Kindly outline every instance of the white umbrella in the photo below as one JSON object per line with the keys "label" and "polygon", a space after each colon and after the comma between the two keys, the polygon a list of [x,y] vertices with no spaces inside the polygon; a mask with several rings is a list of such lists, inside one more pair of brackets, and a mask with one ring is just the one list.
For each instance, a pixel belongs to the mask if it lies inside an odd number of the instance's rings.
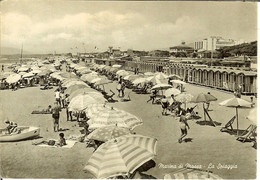
{"label": "white umbrella", "polygon": [[10,84],[18,82],[21,78],[21,75],[17,74],[12,74],[10,75],[6,78],[6,82]]}
{"label": "white umbrella", "polygon": [[26,78],[33,77],[35,75],[31,72],[25,74],[21,77]]}
{"label": "white umbrella", "polygon": [[165,95],[166,97],[170,97],[171,95],[175,95],[173,96],[180,94],[181,92],[181,91],[175,88],[170,88],[165,91]]}
{"label": "white umbrella", "polygon": [[155,74],[151,72],[145,72],[144,75],[147,76],[154,76]]}
{"label": "white umbrella", "polygon": [[134,84],[136,85],[142,83],[147,82],[147,79],[145,78],[138,78],[134,80],[133,83]]}
{"label": "white umbrella", "polygon": [[150,89],[155,90],[163,90],[167,89],[172,88],[172,86],[168,84],[158,84],[154,86]]}
{"label": "white umbrella", "polygon": [[171,80],[171,82],[178,84],[188,84],[184,82],[185,81],[177,80]]}
{"label": "white umbrella", "polygon": [[233,97],[233,98],[228,99],[220,103],[219,104],[223,106],[231,107],[235,107],[236,109],[237,125],[237,135],[239,135],[238,132],[239,134],[238,129],[239,129],[238,126],[238,108],[245,107],[251,107],[251,104],[253,104],[249,102],[240,98]]}
{"label": "white umbrella", "polygon": [[156,78],[161,79],[167,79],[169,77],[165,74],[160,72],[161,73],[157,73],[155,76]]}
{"label": "white umbrella", "polygon": [[116,64],[115,64],[111,67],[116,68],[121,68],[122,65]]}
{"label": "white umbrella", "polygon": [[256,125],[257,125],[257,107],[256,107],[250,111],[248,116],[247,117],[250,121]]}
{"label": "white umbrella", "polygon": [[18,70],[18,72],[23,72],[28,70],[30,68],[26,67],[20,67]]}

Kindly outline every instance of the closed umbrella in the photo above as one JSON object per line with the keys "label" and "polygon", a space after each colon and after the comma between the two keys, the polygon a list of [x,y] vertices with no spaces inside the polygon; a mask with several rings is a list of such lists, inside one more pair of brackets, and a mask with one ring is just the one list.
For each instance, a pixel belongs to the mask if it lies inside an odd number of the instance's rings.
{"label": "closed umbrella", "polygon": [[99,103],[104,104],[106,100],[106,99],[100,97],[96,97],[91,94],[92,95],[84,94],[83,95],[79,95],[71,99],[71,101],[68,107],[69,107],[70,110],[75,111],[81,111],[85,109],[90,105],[93,104],[97,104]]}
{"label": "closed umbrella", "polygon": [[165,95],[166,97],[170,97],[171,95],[175,95],[173,96],[180,94],[181,92],[181,91],[175,88],[170,88],[165,91]]}
{"label": "closed umbrella", "polygon": [[205,171],[198,169],[186,168],[182,168],[176,171],[165,175],[164,178],[165,179],[224,179],[219,176],[209,171]]}
{"label": "closed umbrella", "polygon": [[109,141],[103,144],[93,153],[84,169],[92,174],[99,179],[113,177],[121,175],[128,175],[133,172],[142,165],[146,162],[154,158],[156,154],[157,139],[149,137],[138,135],[125,135]]}
{"label": "closed umbrella", "polygon": [[247,107],[249,107],[250,108],[252,103],[249,102],[243,99],[235,97],[228,99],[220,103],[218,103],[222,106],[232,107],[236,108],[237,125],[237,136],[238,134],[239,136],[239,132],[238,129],[239,131],[238,115],[238,108]]}
{"label": "closed umbrella", "polygon": [[91,119],[88,121],[90,130],[91,129],[94,129],[110,125],[116,125],[119,127],[125,127],[130,129],[134,129],[137,126],[142,125],[142,120],[134,115],[122,110],[118,110],[113,108],[109,109],[110,110],[107,109],[101,110],[91,114],[90,117]]}
{"label": "closed umbrella", "polygon": [[105,142],[112,139],[119,137],[124,135],[131,134],[130,130],[126,128],[119,127],[114,125],[110,126],[107,126],[96,129],[91,133],[87,136],[88,139],[95,140],[103,142]]}
{"label": "closed umbrella", "polygon": [[17,74],[12,74],[10,75],[6,78],[6,82],[10,84],[18,82],[21,78],[21,75]]}

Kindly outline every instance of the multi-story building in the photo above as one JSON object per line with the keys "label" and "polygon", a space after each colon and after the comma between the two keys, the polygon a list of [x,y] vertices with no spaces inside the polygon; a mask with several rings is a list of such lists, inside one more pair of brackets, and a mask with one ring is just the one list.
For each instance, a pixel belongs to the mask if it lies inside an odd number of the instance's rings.
{"label": "multi-story building", "polygon": [[214,50],[219,49],[226,46],[232,46],[244,43],[244,41],[238,41],[231,39],[225,39],[221,37],[216,36],[213,36],[206,38],[201,41],[198,41],[194,42],[194,46],[195,50],[205,50],[210,51]]}

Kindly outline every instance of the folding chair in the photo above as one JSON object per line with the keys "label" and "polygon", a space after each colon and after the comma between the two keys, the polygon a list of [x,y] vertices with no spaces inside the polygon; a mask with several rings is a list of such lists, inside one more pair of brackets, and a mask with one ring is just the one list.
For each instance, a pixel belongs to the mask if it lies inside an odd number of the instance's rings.
{"label": "folding chair", "polygon": [[255,139],[256,133],[256,128],[258,128],[254,125],[250,125],[241,135],[237,137],[238,142],[239,141],[242,141],[244,143],[246,141],[255,141],[256,137]]}
{"label": "folding chair", "polygon": [[233,127],[232,126],[233,122],[234,123],[236,116],[233,117],[229,120],[225,126],[220,129],[221,132],[234,131]]}

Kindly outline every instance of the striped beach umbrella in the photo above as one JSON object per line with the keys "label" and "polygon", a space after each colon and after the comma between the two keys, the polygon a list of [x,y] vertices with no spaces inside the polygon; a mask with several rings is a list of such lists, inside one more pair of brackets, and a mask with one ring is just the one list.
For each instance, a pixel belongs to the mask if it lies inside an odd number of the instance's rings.
{"label": "striped beach umbrella", "polygon": [[204,171],[199,169],[185,168],[183,168],[176,171],[165,175],[164,178],[165,179],[224,179],[219,176],[208,171]]}
{"label": "striped beach umbrella", "polygon": [[127,176],[135,171],[135,170],[148,161],[154,158],[156,154],[157,139],[149,137],[138,135],[127,135],[108,141],[100,146],[90,158],[87,164],[84,169],[92,174],[97,178],[100,179],[118,176],[120,175]]}
{"label": "striped beach umbrella", "polygon": [[100,111],[109,110],[113,107],[109,106],[107,106],[105,102],[104,104],[93,104],[89,105],[87,109],[85,111],[89,118],[90,117],[94,115],[92,114],[95,114],[99,112]]}
{"label": "striped beach umbrella", "polygon": [[84,86],[89,87],[87,84],[82,81],[78,80],[76,81],[71,81],[67,83],[63,83],[63,85],[61,86],[65,87],[69,88],[69,87],[77,84],[78,85],[86,85]]}
{"label": "striped beach umbrella", "polygon": [[131,134],[131,133],[129,129],[120,127],[114,125],[112,126],[108,126],[99,128],[90,133],[87,137],[88,139],[102,141],[100,142],[105,142],[112,139],[119,137],[124,135]]}
{"label": "striped beach umbrella", "polygon": [[142,125],[142,123],[143,123],[141,119],[125,111],[112,108],[110,109],[106,109],[94,112],[90,115],[90,119],[88,122],[90,130],[91,129],[95,129],[106,126],[112,125],[116,125],[119,127],[123,127],[128,128],[132,130],[133,129],[137,126]]}

